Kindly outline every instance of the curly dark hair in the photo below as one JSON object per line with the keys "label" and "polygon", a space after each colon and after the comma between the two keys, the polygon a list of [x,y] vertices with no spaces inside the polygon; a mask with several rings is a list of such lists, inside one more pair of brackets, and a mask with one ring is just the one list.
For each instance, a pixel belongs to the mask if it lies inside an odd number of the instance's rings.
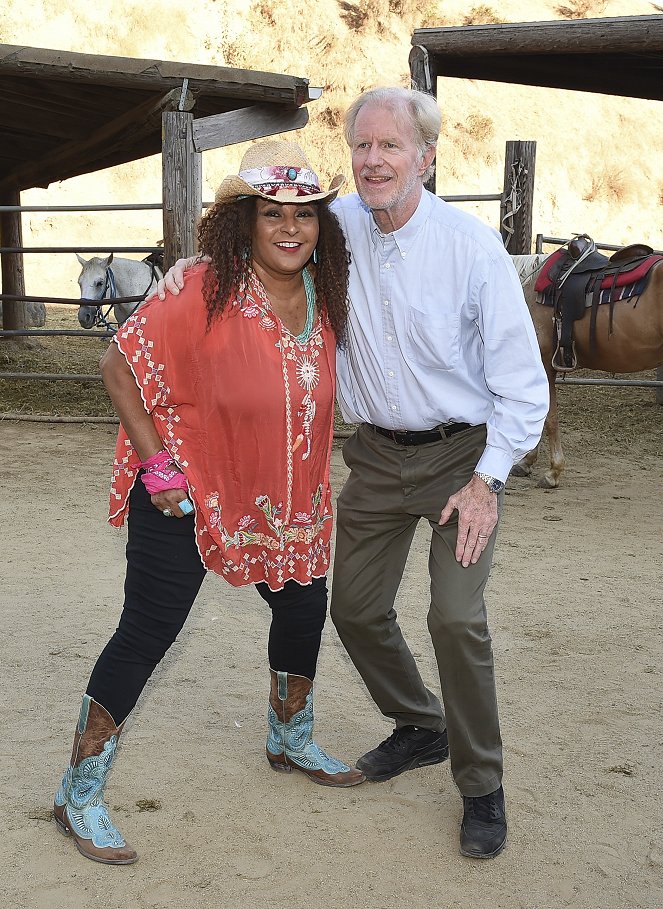
{"label": "curly dark hair", "polygon": [[[247,281],[251,267],[252,231],[256,216],[256,197],[249,197],[226,203],[218,203],[210,208],[199,224],[198,233],[200,253],[211,257],[211,262],[203,283],[203,293],[208,313],[208,327],[223,312],[235,290]],[[326,203],[318,201],[310,204],[316,205],[319,220],[318,263],[315,267],[315,285],[317,304],[322,316],[327,319],[338,340],[344,340],[348,313],[348,288],[350,255],[346,247],[345,238],[337,219]]]}

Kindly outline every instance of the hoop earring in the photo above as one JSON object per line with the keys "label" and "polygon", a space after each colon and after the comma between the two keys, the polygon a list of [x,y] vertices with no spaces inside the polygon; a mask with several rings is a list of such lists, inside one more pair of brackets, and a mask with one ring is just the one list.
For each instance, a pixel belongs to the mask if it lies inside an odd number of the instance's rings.
{"label": "hoop earring", "polygon": [[313,252],[312,259],[314,265],[318,265],[318,252],[317,247],[316,247]]}

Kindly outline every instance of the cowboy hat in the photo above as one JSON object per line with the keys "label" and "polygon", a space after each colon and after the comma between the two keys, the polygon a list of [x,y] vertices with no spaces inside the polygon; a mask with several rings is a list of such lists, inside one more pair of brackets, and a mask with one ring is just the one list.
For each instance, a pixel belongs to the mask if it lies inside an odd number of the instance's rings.
{"label": "cowboy hat", "polygon": [[252,145],[242,158],[239,174],[227,176],[216,191],[215,203],[228,203],[241,197],[254,196],[281,203],[305,203],[323,200],[331,201],[346,181],[342,174],[336,174],[326,192],[321,189],[319,180],[300,146],[294,142],[269,140]]}

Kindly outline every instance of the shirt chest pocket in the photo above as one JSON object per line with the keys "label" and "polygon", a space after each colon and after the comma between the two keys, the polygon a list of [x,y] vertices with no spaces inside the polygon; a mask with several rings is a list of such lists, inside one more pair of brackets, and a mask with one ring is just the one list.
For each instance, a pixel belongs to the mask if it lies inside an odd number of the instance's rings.
{"label": "shirt chest pocket", "polygon": [[432,315],[411,308],[407,329],[406,341],[408,354],[414,362],[424,367],[441,370],[451,370],[458,362],[460,343],[460,315],[451,313],[446,314],[436,313]]}

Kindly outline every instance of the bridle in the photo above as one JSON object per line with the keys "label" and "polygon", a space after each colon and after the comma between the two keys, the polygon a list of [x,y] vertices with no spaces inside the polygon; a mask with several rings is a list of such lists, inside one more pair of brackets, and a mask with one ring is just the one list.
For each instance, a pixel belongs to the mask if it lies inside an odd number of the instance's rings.
{"label": "bridle", "polygon": [[150,276],[146,289],[142,295],[130,297],[119,297],[114,273],[110,265],[105,268],[105,284],[98,301],[110,300],[107,306],[101,302],[84,300],[80,305],[94,305],[96,309],[95,317],[92,328],[100,327],[114,334],[119,327],[119,323],[108,321],[117,299],[128,302],[134,301],[133,307],[126,317],[131,316],[145,299],[154,280],[158,277],[155,264],[151,257],[141,260],[150,266]]}

